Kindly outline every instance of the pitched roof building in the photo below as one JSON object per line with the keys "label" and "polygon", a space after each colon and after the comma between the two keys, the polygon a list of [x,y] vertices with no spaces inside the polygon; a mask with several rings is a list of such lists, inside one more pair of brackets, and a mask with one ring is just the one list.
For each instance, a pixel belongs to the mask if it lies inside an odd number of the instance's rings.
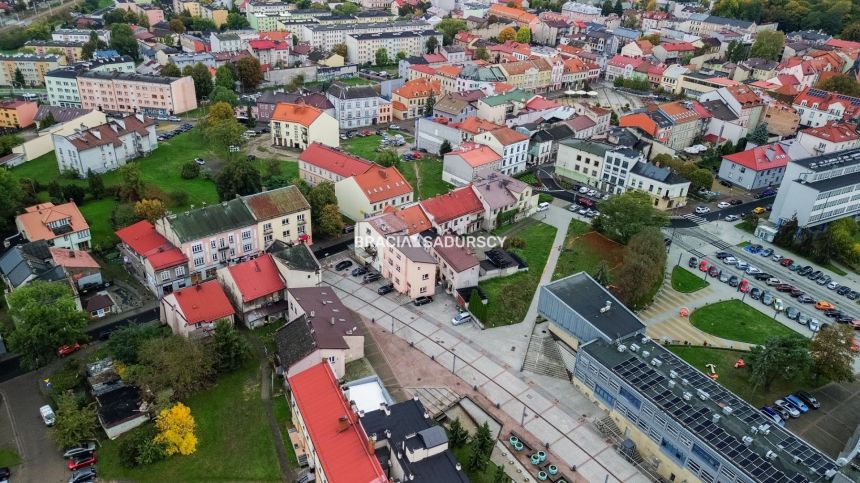
{"label": "pitched roof building", "polygon": [[209,336],[214,329],[216,322],[222,319],[228,319],[232,324],[235,311],[221,286],[217,280],[210,280],[203,283],[181,289],[162,298],[160,314],[161,321],[170,326],[175,334],[193,338]]}
{"label": "pitched roof building", "polygon": [[318,143],[311,143],[299,156],[299,175],[302,180],[313,186],[323,181],[336,182],[346,178],[364,173],[373,167],[373,163],[340,150]]}
{"label": "pitched roof building", "polygon": [[411,203],[413,198],[413,188],[395,167],[374,167],[360,174],[338,181],[335,185],[335,190],[341,212],[353,219],[358,220],[381,213],[388,207],[398,207]]}
{"label": "pitched roof building", "polygon": [[78,250],[86,250],[90,248],[91,235],[88,224],[74,202],[55,205],[50,201],[25,208],[25,213],[16,216],[15,222],[18,230],[29,242],[44,240],[50,245],[65,248],[70,248]]}

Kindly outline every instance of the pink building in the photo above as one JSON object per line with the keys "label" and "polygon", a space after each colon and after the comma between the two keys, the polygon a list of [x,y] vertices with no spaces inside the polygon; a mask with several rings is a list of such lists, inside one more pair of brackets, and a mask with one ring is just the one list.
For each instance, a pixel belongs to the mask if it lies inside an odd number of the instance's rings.
{"label": "pink building", "polygon": [[404,235],[392,239],[383,250],[382,265],[382,274],[385,278],[390,280],[397,292],[405,294],[414,299],[420,296],[431,296],[435,294],[436,272],[437,268],[436,261],[425,249]]}
{"label": "pink building", "polygon": [[166,115],[183,113],[195,109],[197,105],[193,80],[189,76],[177,78],[114,72],[103,72],[89,71],[79,75],[77,79],[82,108],[113,112],[142,112],[149,115]]}
{"label": "pink building", "polygon": [[252,56],[258,59],[261,65],[275,66],[280,63],[287,64],[289,57],[289,46],[288,42],[282,41],[277,41],[266,39],[252,40],[248,43],[248,49]]}

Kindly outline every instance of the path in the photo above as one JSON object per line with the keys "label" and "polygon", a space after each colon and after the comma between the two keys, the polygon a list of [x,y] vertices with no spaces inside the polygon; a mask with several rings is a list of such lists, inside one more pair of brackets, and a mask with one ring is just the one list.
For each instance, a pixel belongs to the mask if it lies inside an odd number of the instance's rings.
{"label": "path", "polygon": [[282,481],[288,482],[295,481],[297,476],[289,464],[286,449],[283,443],[282,433],[274,414],[271,396],[272,392],[271,381],[272,376],[271,367],[268,361],[265,347],[261,341],[255,337],[250,337],[251,341],[255,351],[260,360],[261,386],[261,400],[263,403],[271,434],[274,441],[276,452],[281,473]]}

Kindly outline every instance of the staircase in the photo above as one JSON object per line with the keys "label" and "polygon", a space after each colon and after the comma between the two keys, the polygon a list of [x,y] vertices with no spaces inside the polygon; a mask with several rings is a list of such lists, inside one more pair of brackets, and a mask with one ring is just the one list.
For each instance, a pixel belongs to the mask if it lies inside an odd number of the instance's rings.
{"label": "staircase", "polygon": [[621,432],[617,425],[611,417],[607,415],[602,418],[598,420],[594,421],[594,425],[603,436],[610,437],[617,439],[621,439]]}
{"label": "staircase", "polygon": [[568,372],[566,368],[565,363],[557,343],[545,329],[541,326],[536,326],[531,338],[528,346],[523,369],[531,372],[561,379],[569,380]]}

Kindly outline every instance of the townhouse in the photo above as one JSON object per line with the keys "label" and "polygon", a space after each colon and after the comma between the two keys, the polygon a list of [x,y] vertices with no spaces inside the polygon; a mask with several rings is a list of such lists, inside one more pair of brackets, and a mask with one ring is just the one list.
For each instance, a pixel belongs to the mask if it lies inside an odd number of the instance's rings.
{"label": "townhouse", "polygon": [[618,194],[623,193],[628,185],[627,180],[629,174],[634,167],[638,164],[646,161],[645,156],[639,151],[635,149],[624,147],[616,147],[606,151],[601,168],[599,186],[602,191],[614,194]]}
{"label": "townhouse", "polygon": [[652,206],[659,210],[669,210],[686,205],[690,182],[676,174],[671,169],[644,162],[640,162],[633,165],[627,176],[627,190],[635,190],[647,193],[652,198]]}
{"label": "townhouse", "polygon": [[636,127],[656,141],[661,143],[675,150],[681,150],[693,144],[693,140],[702,133],[706,125],[703,121],[711,117],[710,113],[700,104],[694,101],[677,101],[654,106],[651,110],[622,116],[619,120],[619,127]]}
{"label": "townhouse", "polygon": [[210,39],[211,52],[215,53],[220,52],[238,52],[247,48],[247,42],[242,39],[238,33],[234,32],[223,32],[225,33],[211,32],[209,41]]}
{"label": "townhouse", "polygon": [[[532,59],[515,62],[503,63],[498,66],[506,77],[508,83],[518,89],[535,92],[543,92],[560,87],[561,81],[561,72],[554,73],[554,65],[547,60],[541,57]],[[563,63],[559,63],[562,71],[563,71]],[[554,78],[558,78],[558,83],[554,82]]]}
{"label": "townhouse", "polygon": [[555,174],[561,178],[576,183],[597,187],[601,180],[602,166],[606,153],[613,147],[606,144],[583,140],[562,140],[559,144],[557,160],[555,166]]}
{"label": "townhouse", "polygon": [[286,284],[279,271],[271,254],[266,253],[256,258],[218,269],[217,278],[236,311],[236,315],[244,324],[247,328],[252,329],[283,318],[287,311],[288,306],[286,298]]}
{"label": "townhouse", "polygon": [[248,42],[248,50],[254,58],[256,58],[265,69],[288,65],[290,54],[290,46],[288,42],[284,41],[278,41],[267,39],[256,39]]}
{"label": "townhouse", "polygon": [[[464,93],[449,93],[444,95],[435,103],[433,113],[433,118],[441,118],[451,122],[461,122],[469,117],[475,116],[477,112],[474,102],[470,98],[477,100],[483,97],[482,91],[471,91]],[[474,97],[470,96],[471,93],[477,93]]]}
{"label": "townhouse", "polygon": [[526,135],[507,127],[502,127],[491,131],[487,131],[479,134],[474,137],[474,142],[488,146],[503,158],[500,169],[501,173],[511,175],[520,173],[526,169],[526,165],[529,137]]}
{"label": "townhouse", "polygon": [[394,118],[402,120],[412,119],[416,117],[424,117],[426,108],[427,101],[431,96],[434,100],[441,95],[441,87],[439,81],[420,78],[406,82],[402,87],[392,91],[392,113]]}
{"label": "townhouse", "polygon": [[648,80],[648,72],[652,65],[646,60],[640,57],[626,57],[622,55],[616,55],[606,62],[606,71],[605,73],[607,81],[613,81],[617,78],[631,79]]}
{"label": "townhouse", "polygon": [[303,104],[279,103],[274,110],[270,121],[271,139],[273,145],[305,150],[312,143],[317,142],[332,147],[339,147],[339,125],[337,119],[317,108]]}
{"label": "townhouse", "polygon": [[338,149],[332,148],[317,142],[313,142],[298,157],[299,178],[311,186],[324,182],[336,183],[346,178],[364,173],[372,168],[375,164],[368,161]]}
{"label": "townhouse", "polygon": [[358,220],[378,214],[389,207],[397,208],[412,203],[413,199],[413,188],[395,167],[374,167],[362,173],[343,179],[335,183],[335,191],[341,213],[354,220]]}
{"label": "townhouse", "polygon": [[29,127],[34,124],[36,115],[38,110],[38,106],[35,102],[18,100],[8,100],[4,101],[0,101],[0,128],[11,129],[23,129]]}
{"label": "townhouse", "polygon": [[276,241],[266,249],[274,258],[275,264],[287,286],[292,288],[318,286],[322,284],[322,270],[319,262],[308,245],[303,243],[291,245],[278,241]]}
{"label": "townhouse", "polygon": [[478,100],[477,105],[477,113],[479,118],[485,120],[498,124],[503,125],[509,117],[511,117],[523,107],[527,101],[536,96],[519,89],[512,89],[502,94],[488,96]]}
{"label": "townhouse", "polygon": [[215,328],[216,323],[221,320],[227,320],[230,324],[234,323],[235,311],[221,286],[216,279],[181,289],[166,295],[160,300],[160,319],[162,323],[169,326],[174,334],[193,339],[205,338],[211,335]]}
{"label": "townhouse", "polygon": [[304,197],[298,187],[292,185],[241,197],[257,224],[257,239],[261,241],[262,247],[266,249],[277,242],[289,245],[298,244],[310,245],[313,243],[310,205]]}
{"label": "townhouse", "polygon": [[53,134],[52,139],[57,162],[60,172],[73,172],[80,178],[87,178],[90,172],[104,173],[118,168],[139,157],[148,155],[158,147],[157,137],[154,119],[140,114],[133,114],[120,119],[112,119],[103,124],[69,134]]}
{"label": "townhouse", "polygon": [[88,224],[75,203],[71,202],[58,205],[48,202],[42,203],[25,208],[23,213],[16,216],[15,222],[18,232],[27,240],[31,242],[44,240],[49,246],[79,250],[90,250],[91,235]]}
{"label": "townhouse", "polygon": [[434,227],[440,234],[451,233],[457,235],[461,235],[474,232],[481,228],[484,212],[483,204],[470,186],[465,186],[420,202],[421,207]]}
{"label": "townhouse", "polygon": [[460,239],[452,235],[443,235],[432,241],[430,254],[436,259],[438,268],[438,278],[445,287],[447,292],[452,293],[457,290],[473,287],[477,287],[480,275],[480,263],[473,250],[463,246]]}
{"label": "townhouse", "polygon": [[734,85],[732,86],[724,87],[700,96],[700,101],[706,101],[718,99],[725,103],[738,118],[736,123],[751,130],[754,129],[761,121],[764,105],[762,98],[758,96],[755,91],[744,85]]}
{"label": "townhouse", "polygon": [[350,86],[335,80],[326,91],[326,98],[333,104],[341,129],[348,129],[368,126],[380,122],[380,106],[389,102],[381,98],[374,88],[369,86]]}
{"label": "townhouse", "polygon": [[382,214],[357,221],[354,233],[356,255],[368,265],[381,272],[382,268],[383,252],[389,244],[389,237],[402,236],[413,237],[414,241],[420,241],[428,231],[433,228],[429,219],[419,204],[414,204],[406,208],[388,210]]}
{"label": "townhouse", "polygon": [[457,186],[467,185],[475,179],[479,171],[486,169],[502,170],[502,156],[489,146],[473,143],[463,143],[460,147],[444,155],[442,180]]}
{"label": "townhouse", "polygon": [[561,87],[565,89],[582,89],[587,85],[597,80],[600,75],[600,67],[596,64],[575,58],[565,59],[563,66],[563,74],[561,80]]}
{"label": "townhouse", "polygon": [[532,187],[521,181],[491,169],[485,169],[480,172],[471,183],[472,189],[482,204],[483,210],[482,229],[491,231],[504,225],[518,222],[534,214],[537,208],[538,198],[537,194],[533,194]]}
{"label": "townhouse", "polygon": [[49,72],[67,64],[65,56],[54,54],[46,54],[44,55],[15,53],[17,54],[0,54],[0,85],[11,86],[16,82],[16,72],[20,72],[23,76],[24,84],[16,87],[40,86],[44,85],[44,81],[45,75]]}
{"label": "townhouse", "polygon": [[806,88],[794,98],[792,105],[800,116],[800,125],[808,127],[818,127],[832,121],[851,120],[860,118],[860,98],[848,96],[813,88]]}
{"label": "townhouse", "polygon": [[500,4],[492,4],[488,10],[486,15],[495,17],[504,21],[509,21],[516,22],[521,27],[528,27],[530,29],[536,25],[538,21],[538,16],[520,9],[510,7]]}
{"label": "townhouse", "polygon": [[143,220],[115,232],[120,241],[119,250],[123,258],[123,265],[131,273],[148,289],[159,299],[178,290],[191,285],[191,281],[188,268],[188,257],[156,230],[150,222]]}
{"label": "townhouse", "polygon": [[[574,137],[574,130],[567,124],[561,123],[553,126],[538,130],[531,136],[529,146],[527,162],[528,165],[537,165],[555,162],[557,158],[558,150],[558,143],[562,140]],[[582,116],[585,120],[589,119]]]}
{"label": "townhouse", "polygon": [[101,30],[59,28],[57,28],[51,32],[51,37],[53,41],[73,42],[87,42],[94,31],[100,41],[101,40],[107,44],[110,42],[110,30],[103,29]]}
{"label": "townhouse", "polygon": [[190,76],[176,78],[117,72],[107,72],[89,71],[80,74],[77,78],[78,89],[80,93],[82,108],[124,113],[139,112],[152,116],[160,116],[184,113],[197,108],[194,83]]}
{"label": "townhouse", "polygon": [[422,243],[406,236],[388,236],[386,246],[382,253],[382,275],[392,283],[394,290],[413,299],[423,296],[433,296],[435,292],[437,269],[436,261],[429,253]]}
{"label": "townhouse", "polygon": [[819,155],[852,149],[860,147],[860,136],[854,124],[841,122],[830,122],[821,126],[804,129],[797,133],[795,144],[802,146],[810,155]]}
{"label": "townhouse", "polygon": [[685,56],[692,55],[697,48],[688,42],[662,42],[653,48],[652,53],[653,57],[663,64],[673,63],[680,63]]}

